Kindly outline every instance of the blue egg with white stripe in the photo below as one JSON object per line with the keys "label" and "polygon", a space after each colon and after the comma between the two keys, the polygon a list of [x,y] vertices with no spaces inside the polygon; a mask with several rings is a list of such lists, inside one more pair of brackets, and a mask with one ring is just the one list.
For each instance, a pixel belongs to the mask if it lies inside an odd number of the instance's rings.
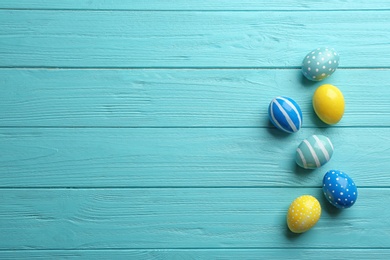
{"label": "blue egg with white stripe", "polygon": [[283,96],[278,96],[271,101],[269,105],[268,112],[269,118],[272,124],[279,129],[285,132],[290,133],[298,132],[302,125],[302,112],[300,106],[291,98]]}
{"label": "blue egg with white stripe", "polygon": [[322,166],[328,162],[331,158],[333,154],[334,148],[332,143],[328,137],[321,135],[313,135],[308,138],[302,141],[298,147],[296,151],[296,163],[300,166],[306,169],[313,169],[318,168]]}

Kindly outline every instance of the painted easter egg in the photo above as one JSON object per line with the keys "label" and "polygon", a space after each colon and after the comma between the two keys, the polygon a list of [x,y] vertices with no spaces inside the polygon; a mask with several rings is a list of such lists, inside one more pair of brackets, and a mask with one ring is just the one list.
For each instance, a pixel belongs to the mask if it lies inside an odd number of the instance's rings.
{"label": "painted easter egg", "polygon": [[323,192],[327,200],[334,206],[338,208],[348,208],[354,205],[357,199],[357,188],[353,180],[345,173],[341,171],[337,170],[329,170],[325,175],[323,179]]}
{"label": "painted easter egg", "polygon": [[288,133],[293,133],[299,131],[302,125],[302,113],[301,109],[297,103],[291,98],[283,96],[278,96],[271,101],[269,105],[268,112],[269,118],[273,125],[279,129]]}
{"label": "painted easter egg", "polygon": [[323,48],[318,48],[308,53],[305,57],[302,63],[302,72],[305,77],[310,80],[315,81],[320,81],[332,75],[337,68],[339,64],[339,56],[335,50],[332,48],[321,47]]}
{"label": "painted easter egg", "polygon": [[321,135],[313,135],[308,138],[302,141],[298,147],[296,151],[296,163],[300,166],[306,169],[313,169],[318,168],[327,163],[331,158],[333,154],[334,149],[333,145],[328,137]]}
{"label": "painted easter egg", "polygon": [[344,98],[342,92],[336,87],[332,85],[328,84],[324,84],[317,88],[313,96],[312,102],[314,110],[317,115],[324,123],[329,124],[335,124],[339,122],[344,114],[345,104]]}
{"label": "painted easter egg", "polygon": [[287,217],[287,224],[290,230],[295,233],[301,233],[305,232],[313,227],[317,223],[320,218],[321,214],[321,207],[319,201],[314,197],[310,195],[304,195],[295,199],[291,204],[288,210]]}

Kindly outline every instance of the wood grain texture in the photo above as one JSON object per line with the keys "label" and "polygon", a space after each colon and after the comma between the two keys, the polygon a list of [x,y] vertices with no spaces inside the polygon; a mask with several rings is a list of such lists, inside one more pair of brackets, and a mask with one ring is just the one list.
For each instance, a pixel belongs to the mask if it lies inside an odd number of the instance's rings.
{"label": "wood grain texture", "polygon": [[340,67],[388,67],[390,56],[388,49],[390,34],[387,26],[390,22],[390,11],[360,11],[348,12],[330,11],[326,13],[315,11],[306,14],[301,12],[154,12],[150,11],[138,12],[86,11],[82,12],[68,11],[48,11],[0,10],[0,38],[1,52],[0,67],[99,67],[110,68],[135,67],[139,68],[146,67],[192,68],[261,67],[299,67],[305,55],[314,48],[325,45],[331,46],[338,50],[341,56]]}
{"label": "wood grain texture", "polygon": [[316,249],[298,248],[254,249],[247,248],[245,249],[157,249],[149,250],[133,249],[91,250],[23,250],[17,251],[13,250],[7,251],[0,251],[0,258],[13,259],[81,259],[130,259],[148,260],[159,259],[175,260],[190,259],[237,259],[256,260],[265,258],[272,259],[282,257],[287,260],[306,259],[326,259],[340,259],[346,255],[352,259],[360,259],[365,260],[369,259],[388,260],[390,256],[390,249],[330,249]]}
{"label": "wood grain texture", "polygon": [[335,127],[381,126],[390,127],[390,102],[387,93],[389,87],[390,70],[370,70],[366,69],[352,70],[339,69],[331,78],[319,83],[312,83],[304,80],[300,70],[193,70],[58,70],[0,69],[0,80],[2,91],[0,98],[0,126],[112,127],[270,127],[268,116],[268,104],[275,96],[284,95],[294,98],[303,110],[303,127],[325,127],[312,110],[312,96],[316,88],[321,84],[328,83],[338,86],[343,93],[346,101],[346,110],[343,119]]}
{"label": "wood grain texture", "polygon": [[[326,201],[320,188],[304,189],[253,189],[208,189],[114,189],[95,190],[65,189],[61,190],[37,189],[0,190],[0,235],[5,238],[0,245],[1,250],[20,249],[90,249],[99,248],[103,249],[128,248],[140,249],[147,248],[251,248],[342,248],[390,248],[390,241],[388,237],[390,230],[390,211],[377,211],[385,205],[390,194],[390,189],[359,189],[359,198],[353,208],[341,211],[337,210]],[[323,206],[321,218],[313,230],[301,235],[296,235],[290,232],[286,226],[286,212],[293,199],[301,194],[311,194],[318,197]]]}
{"label": "wood grain texture", "polygon": [[[0,130],[0,144],[2,148],[0,169],[2,173],[0,187],[224,187],[228,186],[243,187],[320,187],[324,173],[333,168],[345,171],[354,179],[358,186],[383,187],[390,186],[388,171],[390,167],[390,141],[388,128],[304,129],[293,135],[282,134],[279,130],[248,128],[224,129],[171,128],[109,129],[80,129],[76,128],[32,129],[9,128]],[[295,150],[302,140],[315,133],[328,135],[335,147],[335,152],[330,162],[323,167],[313,171],[300,169],[295,162]]]}
{"label": "wood grain texture", "polygon": [[384,0],[357,0],[353,1],[337,0],[298,1],[292,0],[273,1],[261,0],[230,0],[232,1],[220,0],[209,1],[203,0],[194,2],[189,0],[163,0],[165,1],[151,0],[147,1],[139,0],[124,1],[120,0],[111,1],[103,0],[72,0],[62,1],[40,0],[21,0],[17,1],[9,0],[2,0],[0,4],[0,8],[17,9],[52,9],[89,10],[93,9],[98,10],[191,10],[235,10],[268,10],[272,11],[279,10],[305,10],[309,11],[316,10],[378,10],[382,9],[385,10],[390,9],[390,5],[388,1]]}
{"label": "wood grain texture", "polygon": [[[74,0],[60,1],[38,0],[1,0],[0,8],[0,259],[277,259],[390,259],[390,212],[387,208],[390,192],[390,138],[389,77],[390,3],[385,0],[312,0],[308,1],[222,0],[208,1],[170,0],[164,1]],[[336,210],[326,201],[321,191],[323,173],[333,168],[347,172],[358,185],[359,195],[356,205],[347,211]],[[311,97],[316,87],[323,83],[334,84],[342,90],[346,99],[346,114],[336,127],[327,127],[319,122],[311,107]],[[304,112],[304,128],[295,135],[285,135],[271,126],[267,117],[267,105],[276,95],[288,95],[297,100]],[[304,80],[299,70],[303,58],[310,50],[325,45],[336,48],[341,56],[341,68],[325,82],[313,83]],[[294,163],[295,150],[300,141],[312,134],[326,134],[333,142],[336,151],[330,162],[319,170],[305,171]],[[323,211],[320,221],[313,229],[301,235],[293,235],[286,227],[286,212],[292,200],[305,193],[319,197]]]}

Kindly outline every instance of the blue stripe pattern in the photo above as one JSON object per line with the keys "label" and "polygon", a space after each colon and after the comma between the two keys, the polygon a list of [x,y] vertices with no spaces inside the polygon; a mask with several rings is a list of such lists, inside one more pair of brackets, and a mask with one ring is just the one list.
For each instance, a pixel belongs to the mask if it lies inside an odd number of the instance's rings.
{"label": "blue stripe pattern", "polygon": [[285,132],[290,133],[298,132],[302,125],[302,113],[301,109],[297,103],[291,98],[283,96],[278,96],[272,100],[269,106],[268,111],[269,118],[272,124],[279,129]]}

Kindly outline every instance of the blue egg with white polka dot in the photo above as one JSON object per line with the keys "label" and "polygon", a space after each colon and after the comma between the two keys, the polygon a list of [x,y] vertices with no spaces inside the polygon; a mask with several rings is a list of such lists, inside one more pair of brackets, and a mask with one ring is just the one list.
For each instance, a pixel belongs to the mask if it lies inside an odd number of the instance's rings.
{"label": "blue egg with white polka dot", "polygon": [[298,132],[302,125],[302,112],[300,106],[291,98],[284,96],[278,96],[271,101],[269,105],[268,112],[269,118],[272,124],[279,129],[285,132],[290,133]]}
{"label": "blue egg with white polka dot", "polygon": [[323,191],[324,195],[329,202],[334,206],[338,208],[349,208],[355,204],[358,195],[357,188],[353,180],[345,173],[341,171],[337,170],[329,170],[325,175],[323,179]]}
{"label": "blue egg with white polka dot", "polygon": [[315,81],[320,81],[325,79],[334,73],[339,65],[339,56],[337,52],[332,48],[322,47],[323,48],[318,48],[308,53],[303,60],[302,65],[302,72],[305,77],[310,80]]}

